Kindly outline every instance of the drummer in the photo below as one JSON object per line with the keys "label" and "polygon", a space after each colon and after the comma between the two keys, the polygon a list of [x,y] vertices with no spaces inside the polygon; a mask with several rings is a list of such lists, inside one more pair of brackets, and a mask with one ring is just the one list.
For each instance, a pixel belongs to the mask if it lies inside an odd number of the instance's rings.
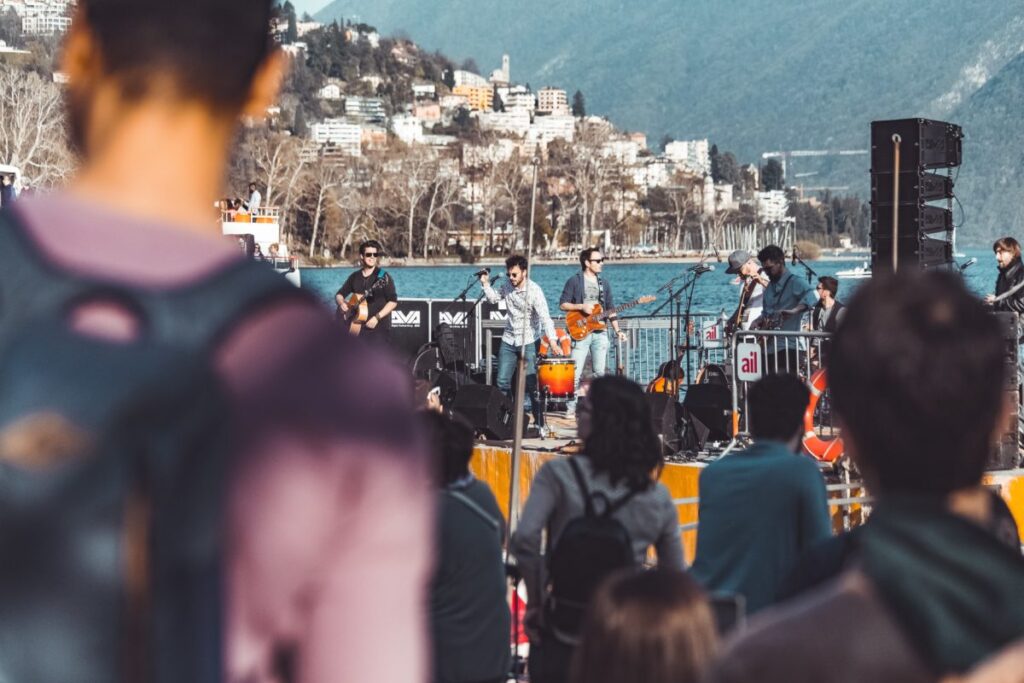
{"label": "drummer", "polygon": [[[512,379],[520,352],[525,354],[527,367],[525,408],[533,413],[536,424],[542,424],[541,406],[537,396],[536,358],[541,339],[545,335],[551,340],[557,340],[557,335],[542,288],[528,278],[528,261],[523,255],[513,255],[506,260],[507,280],[497,292],[490,285],[489,276],[485,273],[479,278],[488,302],[495,304],[505,300],[508,312],[498,358],[497,387],[513,400]],[[551,343],[550,353],[559,356],[563,353],[557,343]]]}
{"label": "drummer", "polygon": [[[565,312],[578,311],[589,317],[594,313],[595,306],[600,305],[605,312],[614,308],[611,286],[602,276],[604,257],[601,251],[595,248],[583,249],[579,256],[581,271],[569,278],[565,284],[560,300],[560,309]],[[593,373],[595,377],[606,374],[608,357],[611,341],[608,334],[603,330],[595,330],[582,339],[573,343],[572,357],[575,363],[574,390],[578,388],[587,356],[591,354]],[[609,320],[620,341],[626,341],[626,336],[619,328],[619,322],[613,315]],[[572,415],[575,411],[575,398],[567,403],[567,411]]]}

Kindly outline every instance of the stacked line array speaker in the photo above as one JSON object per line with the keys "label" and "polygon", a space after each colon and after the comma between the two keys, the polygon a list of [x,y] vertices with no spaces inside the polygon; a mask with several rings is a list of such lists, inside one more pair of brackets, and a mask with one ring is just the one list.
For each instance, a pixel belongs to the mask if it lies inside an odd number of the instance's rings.
{"label": "stacked line array speaker", "polygon": [[999,312],[994,314],[1000,322],[1006,351],[1005,373],[1006,401],[1017,409],[1010,412],[1006,424],[999,426],[999,440],[990,456],[987,468],[995,470],[1007,470],[1016,468],[1020,462],[1020,394],[1018,382],[1018,343],[1020,332],[1018,314],[1010,312]]}
{"label": "stacked line array speaker", "polygon": [[925,119],[914,118],[872,122],[871,211],[872,273],[892,272],[894,251],[899,268],[930,269],[950,267],[953,262],[953,242],[954,226],[952,206],[954,191],[951,169],[960,166],[962,159],[962,129],[955,124]]}

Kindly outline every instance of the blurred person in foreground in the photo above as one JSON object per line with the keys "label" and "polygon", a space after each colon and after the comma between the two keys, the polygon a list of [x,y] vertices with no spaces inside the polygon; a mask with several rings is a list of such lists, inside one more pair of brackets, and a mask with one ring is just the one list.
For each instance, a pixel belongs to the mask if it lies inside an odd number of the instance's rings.
{"label": "blurred person in foreground", "polygon": [[718,643],[715,621],[707,597],[696,582],[683,572],[659,569],[651,571],[628,571],[613,576],[596,592],[583,629],[582,640],[573,657],[570,683],[700,683],[716,652]]}
{"label": "blurred person in foreground", "polygon": [[868,524],[859,532],[857,564],[813,593],[760,615],[727,649],[710,679],[718,683],[743,681],[925,683],[972,671],[1024,636],[1024,559],[988,529],[992,507],[981,479],[999,427],[1011,406],[1006,405],[1004,347],[997,322],[957,278],[949,275],[912,273],[874,279],[857,290],[833,344],[829,367],[831,387],[847,450],[877,501]]}
{"label": "blurred person in foreground", "polygon": [[[402,683],[426,680],[424,590],[429,574],[432,500],[426,466],[415,437],[408,379],[390,360],[332,333],[329,315],[311,298],[295,294],[250,305],[207,353],[215,379],[205,393],[225,395],[226,411],[213,417],[226,426],[232,449],[223,520],[209,520],[211,533],[224,526],[219,598],[192,605],[191,633],[168,633],[160,611],[148,615],[155,635],[136,655],[188,661],[212,652],[214,675],[186,680],[392,681]],[[124,344],[124,353],[158,331],[168,345],[188,347],[190,321],[235,304],[211,283],[247,267],[210,217],[210,206],[223,192],[228,157],[241,117],[262,118],[275,100],[288,63],[270,40],[271,0],[80,0],[63,52],[70,132],[83,163],[65,192],[20,203],[4,220],[3,230],[26,232],[32,252],[59,278],[91,279],[103,283],[105,292],[145,291],[163,316],[146,321],[118,295],[76,308],[74,325],[81,334]],[[4,301],[5,325],[15,325],[45,303],[29,297]],[[176,585],[149,586],[160,606],[185,602],[190,578]],[[38,647],[57,652],[57,642],[18,642],[19,659]],[[210,290],[211,294],[181,306],[181,292]],[[175,531],[179,518],[154,535]],[[87,668],[91,651],[74,664]],[[174,202],[167,203],[167,187],[175,187]],[[201,441],[192,449],[201,452],[212,445]]]}
{"label": "blurred person in foreground", "polygon": [[[579,434],[585,444],[581,455],[555,459],[545,463],[537,473],[511,545],[527,589],[528,607],[525,624],[530,640],[530,676],[533,683],[565,682],[572,653],[580,634],[555,625],[574,621],[572,613],[578,609],[581,617],[586,604],[566,606],[558,600],[559,586],[550,585],[548,570],[558,553],[565,531],[587,514],[591,506],[598,515],[605,511],[625,529],[632,552],[628,565],[640,565],[653,545],[659,567],[679,570],[684,564],[679,529],[678,513],[667,487],[657,481],[663,462],[660,444],[653,430],[647,401],[639,385],[618,376],[604,376],[593,381],[586,396],[580,400]],[[579,583],[594,578],[581,567]],[[597,557],[608,551],[605,547],[593,548]],[[547,546],[542,554],[542,541],[546,531]]]}
{"label": "blurred person in foreground", "polygon": [[419,418],[430,444],[435,464],[435,478],[439,491],[438,503],[436,567],[431,587],[430,612],[433,641],[433,683],[503,683],[508,676],[510,653],[510,613],[506,598],[505,566],[503,561],[504,519],[494,495],[487,484],[475,478],[468,468],[473,453],[474,435],[472,425],[433,410],[421,412]]}
{"label": "blurred person in foreground", "polygon": [[824,480],[815,462],[799,452],[803,417],[809,397],[809,390],[794,374],[767,375],[748,390],[749,422],[754,444],[745,450],[728,455],[708,465],[700,475],[699,531],[692,575],[711,592],[743,595],[748,615],[775,603],[782,582],[810,546],[831,536],[831,527]]}

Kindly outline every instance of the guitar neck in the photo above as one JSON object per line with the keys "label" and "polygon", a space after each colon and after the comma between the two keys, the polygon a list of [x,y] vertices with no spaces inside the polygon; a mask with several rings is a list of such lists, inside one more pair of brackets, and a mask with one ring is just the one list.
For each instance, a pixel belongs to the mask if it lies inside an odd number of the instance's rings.
{"label": "guitar neck", "polygon": [[621,312],[635,307],[641,304],[641,300],[639,299],[616,307],[601,314],[600,319],[606,319],[613,315],[617,314]]}

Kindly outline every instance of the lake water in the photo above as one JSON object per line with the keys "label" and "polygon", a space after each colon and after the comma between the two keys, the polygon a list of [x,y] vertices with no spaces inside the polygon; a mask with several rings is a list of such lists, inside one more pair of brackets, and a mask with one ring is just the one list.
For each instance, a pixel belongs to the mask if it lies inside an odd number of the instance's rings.
{"label": "lake water", "polygon": [[[400,298],[454,299],[466,285],[474,282],[473,274],[480,266],[437,266],[433,267],[402,267],[386,268],[395,281]],[[623,303],[647,294],[656,294],[660,287],[675,276],[685,273],[693,264],[617,264],[608,262],[603,272],[612,285],[616,303]],[[724,273],[729,264],[711,261],[717,270],[702,275],[696,285],[693,300],[693,312],[733,312],[738,300],[739,290],[732,277]],[[316,294],[328,305],[333,307],[334,294],[351,272],[352,268],[302,269],[302,286]],[[997,272],[994,256],[989,249],[966,250],[966,258],[977,257],[978,263],[965,270],[965,277],[971,289],[981,295],[993,292]],[[553,312],[556,308],[565,281],[578,270],[578,265],[540,265],[531,269],[531,275],[544,291]],[[863,264],[864,258],[848,260],[808,262],[818,275],[834,275],[838,271],[851,269]],[[839,300],[845,300],[861,281],[840,279]],[[628,315],[649,314],[665,301],[664,295],[659,295],[659,301],[634,309]],[[480,287],[475,283],[468,294],[472,297],[480,296]],[[802,277],[806,271],[798,264],[789,268]],[[492,268],[492,274],[503,273],[503,268]]]}

